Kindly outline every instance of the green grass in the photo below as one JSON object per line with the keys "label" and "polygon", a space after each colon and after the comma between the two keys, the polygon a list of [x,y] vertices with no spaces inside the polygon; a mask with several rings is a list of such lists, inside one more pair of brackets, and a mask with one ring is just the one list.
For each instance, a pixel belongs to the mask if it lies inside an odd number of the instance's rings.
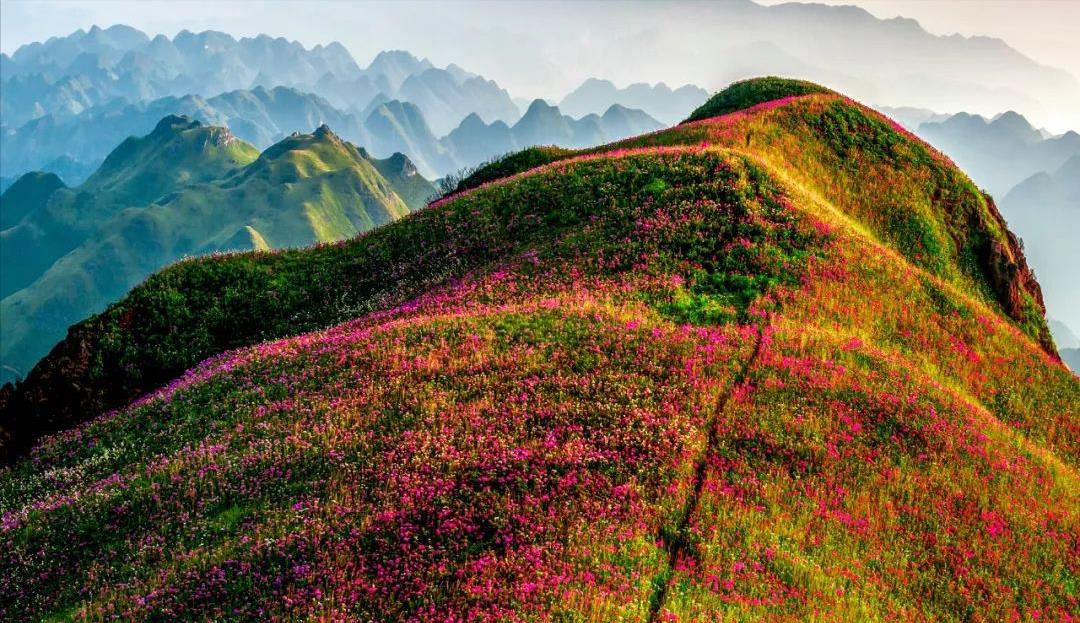
{"label": "green grass", "polygon": [[478,166],[471,172],[459,181],[453,192],[460,192],[480,186],[486,183],[543,165],[566,157],[576,152],[572,150],[551,146],[538,146],[524,149],[492,160]]}

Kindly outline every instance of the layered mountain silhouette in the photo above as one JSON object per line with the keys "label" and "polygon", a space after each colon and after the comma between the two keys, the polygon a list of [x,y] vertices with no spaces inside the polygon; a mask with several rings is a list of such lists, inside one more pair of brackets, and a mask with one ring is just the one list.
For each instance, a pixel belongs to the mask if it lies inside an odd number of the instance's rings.
{"label": "layered mountain silhouette", "polygon": [[[1061,364],[1048,332],[1037,284],[995,204],[946,158],[890,120],[829,89],[765,78],[725,89],[678,127],[587,150],[534,149],[488,164],[441,201],[346,242],[272,254],[251,252],[184,261],[152,276],[102,313],[80,322],[22,383],[2,390],[0,413],[12,441],[33,450],[0,473],[0,615],[17,621],[59,617],[197,620],[228,618],[363,620],[631,620],[858,620],[1067,619],[1075,609],[1079,380]],[[311,145],[337,143],[322,131],[281,144],[209,187],[224,194],[264,178],[288,191],[311,173],[333,170]]]}
{"label": "layered mountain silhouette", "polygon": [[63,334],[68,325],[103,309],[156,270],[185,257],[223,251],[268,250],[342,240],[392,221],[423,205],[435,191],[403,155],[379,161],[321,126],[312,134],[293,134],[260,153],[221,127],[207,126],[186,117],[166,116],[148,136],[126,140],[107,157],[103,165],[82,185],[69,189],[51,174],[27,174],[0,197],[0,218],[5,226],[0,234],[0,275],[2,324],[0,346],[5,378],[25,373]]}
{"label": "layered mountain silhouette", "polygon": [[648,34],[623,45],[603,36],[597,45],[608,44],[618,50],[620,73],[604,76],[621,81],[645,75],[663,77],[668,84],[690,82],[709,87],[756,75],[782,75],[798,77],[826,84],[862,101],[883,104],[904,105],[939,111],[967,111],[986,115],[1012,109],[1030,118],[1055,119],[1058,126],[1074,122],[1080,105],[1080,82],[1069,72],[1041,64],[1018,51],[1003,40],[989,37],[931,34],[918,21],[901,17],[882,20],[860,7],[791,2],[764,6],[748,0],[706,3],[685,19],[671,21],[670,8],[660,4],[648,7],[633,3],[613,7],[599,5],[587,8],[565,36],[588,36],[589,24],[602,21],[610,29],[650,23]]}
{"label": "layered mountain silhouette", "polygon": [[[205,123],[229,128],[237,137],[262,150],[300,128],[305,131],[325,123],[350,142],[367,147],[375,155],[386,158],[399,151],[411,158],[427,177],[436,178],[525,146],[536,144],[558,144],[568,147],[594,145],[661,128],[661,123],[636,110],[613,106],[602,115],[589,115],[579,120],[565,118],[557,109],[533,111],[512,127],[530,128],[517,132],[501,120],[486,124],[480,114],[470,113],[446,136],[441,139],[417,104],[380,97],[373,99],[365,110],[348,112],[337,108],[324,98],[287,87],[257,88],[249,90],[232,91],[206,99],[199,96],[168,97],[141,104],[114,103],[95,107],[78,116],[65,119],[48,116],[30,122],[3,137],[4,149],[0,155],[0,170],[15,172],[41,169],[58,174],[69,185],[83,182],[70,165],[64,170],[60,157],[85,168],[96,167],[111,148],[126,137],[146,134],[164,115],[184,114]],[[506,137],[490,136],[504,127]]]}
{"label": "layered mountain silhouette", "polygon": [[0,57],[0,76],[3,86],[0,101],[4,124],[9,131],[37,119],[52,125],[106,105],[113,110],[170,96],[210,98],[227,92],[284,86],[319,95],[343,111],[358,112],[376,97],[406,100],[418,106],[437,133],[445,134],[472,112],[478,113],[489,121],[514,122],[521,115],[508,94],[495,83],[454,65],[441,69],[404,51],[380,52],[368,67],[362,69],[339,42],[307,49],[297,42],[263,35],[238,40],[222,32],[182,32],[172,39],[160,35],[152,39],[142,32],[123,25],[105,29],[96,28],[20,47],[13,55]]}
{"label": "layered mountain silhouette", "polygon": [[590,114],[578,119],[562,114],[559,108],[537,98],[533,101],[519,121],[512,126],[498,122],[486,124],[476,115],[470,116],[442,141],[456,156],[456,161],[464,167],[470,167],[489,159],[494,154],[500,155],[526,147],[538,145],[553,145],[566,148],[588,147],[660,129],[664,125],[642,111],[629,109],[617,104],[611,106],[602,115]]}
{"label": "layered mountain silhouette", "polygon": [[1080,135],[1073,130],[1057,136],[1046,137],[1019,113],[1009,111],[990,119],[977,115],[960,113],[938,122],[924,122],[914,129],[920,136],[949,155],[996,197],[1003,197],[1017,184],[1038,172],[1052,172],[1074,156],[1080,155]]}
{"label": "layered mountain silhouette", "polygon": [[209,31],[198,33],[183,31],[171,39],[161,35],[151,38],[136,29],[119,25],[105,29],[97,28],[22,46],[9,57],[4,54],[0,71],[3,81],[2,105],[5,125],[14,126],[47,114],[66,116],[118,98],[132,102],[143,101],[169,95],[212,95],[253,86],[312,85],[328,74],[344,79],[359,77],[363,72],[342,45],[334,44],[307,49],[298,43],[264,35],[237,40],[224,33]]}
{"label": "layered mountain silhouette", "polygon": [[662,83],[651,85],[643,83],[632,84],[624,88],[618,88],[611,81],[593,78],[587,80],[563,98],[559,103],[559,108],[569,116],[582,117],[592,113],[601,114],[615,103],[623,107],[640,110],[667,125],[673,125],[684,119],[707,99],[708,92],[694,85],[685,85],[674,90]]}

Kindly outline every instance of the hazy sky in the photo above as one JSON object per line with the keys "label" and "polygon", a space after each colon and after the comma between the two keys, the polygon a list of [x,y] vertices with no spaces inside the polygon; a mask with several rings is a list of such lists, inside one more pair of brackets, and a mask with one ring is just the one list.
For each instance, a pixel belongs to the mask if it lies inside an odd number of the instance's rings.
{"label": "hazy sky", "polygon": [[[1033,59],[1045,64],[1068,70],[1075,76],[1080,77],[1080,0],[814,0],[819,4],[860,6],[878,18],[906,17],[915,19],[930,33],[940,35],[959,34],[967,36],[980,35],[1003,39],[1014,48]],[[769,5],[780,4],[787,0],[755,0],[758,4]]]}
{"label": "hazy sky", "polygon": [[[441,66],[453,62],[493,79],[517,97],[559,99],[588,76],[605,77],[620,83],[664,80],[674,87],[690,81],[710,89],[724,85],[711,84],[707,69],[687,60],[686,49],[678,61],[657,57],[649,66],[626,62],[619,50],[632,50],[639,41],[664,35],[678,43],[679,22],[694,14],[683,5],[671,4],[660,20],[652,9],[649,17],[639,15],[645,5],[625,5],[617,12],[603,2],[351,2],[327,0],[301,3],[278,0],[98,1],[76,0],[3,0],[0,4],[0,49],[9,53],[23,44],[95,25],[129,24],[151,34],[216,29],[241,37],[264,33],[297,40],[308,46],[336,40],[342,42],[363,66],[382,49],[407,49]],[[1080,0],[823,0],[828,4],[855,4],[880,17],[904,16],[917,19],[931,34],[995,35],[1039,62],[1080,75],[1080,38],[1075,34],[1080,21]],[[779,0],[762,0],[760,4],[777,4]],[[700,63],[716,64],[709,57]]]}

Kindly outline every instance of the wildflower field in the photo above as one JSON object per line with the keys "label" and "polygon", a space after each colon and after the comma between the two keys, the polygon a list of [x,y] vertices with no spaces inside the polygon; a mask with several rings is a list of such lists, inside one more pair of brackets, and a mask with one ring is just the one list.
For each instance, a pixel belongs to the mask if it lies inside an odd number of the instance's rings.
{"label": "wildflower field", "polygon": [[778,82],[720,95],[716,105],[741,108],[586,153],[546,149],[498,163],[426,209],[348,242],[300,251],[235,255],[182,262],[154,276],[106,312],[73,328],[50,364],[18,390],[28,418],[39,409],[48,416],[30,453],[0,472],[0,618],[5,620],[422,621],[1071,621],[1080,616],[1080,383],[1061,363],[1046,329],[1038,286],[991,201],[946,159],[881,116],[836,93]]}

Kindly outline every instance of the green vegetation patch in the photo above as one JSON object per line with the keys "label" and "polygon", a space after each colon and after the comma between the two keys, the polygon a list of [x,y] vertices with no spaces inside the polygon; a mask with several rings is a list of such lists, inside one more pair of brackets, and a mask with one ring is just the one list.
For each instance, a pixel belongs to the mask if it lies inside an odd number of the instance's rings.
{"label": "green vegetation patch", "polygon": [[455,193],[475,188],[489,182],[507,177],[562,159],[575,153],[574,150],[566,149],[553,146],[539,146],[528,148],[493,159],[462,175],[451,191]]}
{"label": "green vegetation patch", "polygon": [[834,93],[824,87],[807,81],[775,77],[765,77],[735,82],[713,96],[691,114],[683,123],[719,116],[771,101],[786,98],[818,93]]}

